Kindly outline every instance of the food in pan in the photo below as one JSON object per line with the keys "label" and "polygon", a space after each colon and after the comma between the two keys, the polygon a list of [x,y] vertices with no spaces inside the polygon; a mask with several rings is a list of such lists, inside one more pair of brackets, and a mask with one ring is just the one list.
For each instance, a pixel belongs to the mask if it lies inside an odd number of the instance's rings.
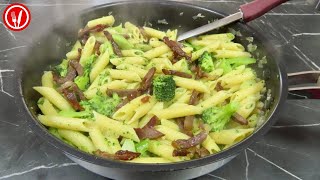
{"label": "food in pan", "polygon": [[169,163],[199,158],[217,153],[244,139],[253,132],[260,117],[263,105],[260,99],[265,90],[265,82],[258,78],[255,71],[249,66],[257,62],[241,44],[233,42],[235,36],[231,33],[203,35],[180,42],[176,42],[177,30],[162,31],[149,27],[140,27],[128,22],[114,26],[115,20],[113,16],[107,16],[89,21],[85,27],[78,32],[78,38],[71,51],[67,53],[65,59],[49,71],[45,71],[42,77],[42,85],[33,88],[43,96],[38,101],[38,106],[41,111],[37,119],[47,127],[49,132],[69,145],[91,154],[110,159],[139,163]]}

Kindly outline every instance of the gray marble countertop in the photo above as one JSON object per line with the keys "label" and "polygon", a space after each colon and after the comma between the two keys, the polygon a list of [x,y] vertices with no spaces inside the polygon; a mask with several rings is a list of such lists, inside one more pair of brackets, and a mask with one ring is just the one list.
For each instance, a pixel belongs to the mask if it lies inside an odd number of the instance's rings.
{"label": "gray marble countertop", "polygon": [[[0,22],[0,144],[0,179],[16,180],[41,179],[105,179],[102,177],[91,173],[70,160],[54,147],[48,144],[31,131],[24,120],[25,116],[18,111],[15,105],[18,99],[16,94],[17,90],[16,83],[16,63],[23,60],[27,48],[36,42],[37,37],[43,33],[51,24],[67,15],[89,7],[111,1],[95,0],[71,0],[67,1],[59,0],[30,0],[12,1],[0,0],[0,13],[10,2],[20,2],[25,4],[30,8],[32,15],[32,21],[28,29],[22,32],[16,33],[10,31]],[[199,178],[199,180],[212,179],[229,180],[252,179],[266,180],[271,179],[320,179],[320,140],[320,101],[304,99],[306,100],[288,100],[279,120],[265,136],[245,150],[239,156],[223,167],[209,174]],[[320,2],[313,0],[291,0],[250,24],[253,28],[262,33],[278,48],[284,53],[287,71],[292,72],[304,70],[320,70],[320,12],[315,8]],[[191,0],[187,2],[228,13],[234,13],[245,0]]]}

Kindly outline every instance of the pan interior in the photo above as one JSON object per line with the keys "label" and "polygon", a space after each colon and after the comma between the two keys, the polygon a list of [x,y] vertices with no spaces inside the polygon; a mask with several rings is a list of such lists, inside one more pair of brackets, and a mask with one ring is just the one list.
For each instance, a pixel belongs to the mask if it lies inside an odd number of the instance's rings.
{"label": "pan interior", "polygon": [[[84,12],[80,15],[74,15],[70,16],[63,21],[55,25],[36,42],[40,42],[34,45],[30,50],[28,55],[23,61],[21,79],[21,91],[28,110],[32,118],[28,118],[34,131],[37,131],[41,136],[54,145],[60,148],[67,153],[76,156],[81,157],[85,160],[97,160],[92,156],[81,152],[61,143],[47,132],[45,127],[39,123],[36,119],[39,110],[36,104],[40,96],[37,92],[32,89],[33,86],[37,86],[41,84],[41,76],[44,70],[49,70],[51,66],[58,64],[64,58],[66,53],[72,48],[72,44],[76,41],[77,33],[80,28],[85,26],[85,22],[89,20],[107,15],[111,13],[115,17],[116,21],[115,25],[128,21],[139,26],[151,26],[154,28],[162,30],[173,29],[178,29],[179,33],[190,30],[222,17],[222,15],[218,13],[198,7],[179,3],[167,2],[141,3],[135,2],[133,3],[120,3],[112,5],[104,5],[92,8]],[[267,89],[270,89],[272,99],[268,99],[266,119],[268,119],[279,103],[281,94],[281,77],[280,70],[273,52],[274,48],[269,44],[259,35],[241,23],[237,23],[209,33],[223,33],[231,30],[242,36],[237,36],[235,42],[239,43],[246,47],[250,44],[247,37],[253,37],[253,44],[257,45],[257,49],[253,54],[255,58],[260,59],[265,56],[268,58],[262,69],[255,65],[253,67],[257,73],[259,78],[266,80]],[[243,149],[238,149],[224,154],[224,152],[217,154],[217,158],[209,157],[212,161],[227,155],[229,156]],[[250,137],[240,144],[249,141]],[[201,13],[199,17],[194,17]],[[257,128],[258,131],[263,128]],[[99,160],[102,162],[108,160]]]}

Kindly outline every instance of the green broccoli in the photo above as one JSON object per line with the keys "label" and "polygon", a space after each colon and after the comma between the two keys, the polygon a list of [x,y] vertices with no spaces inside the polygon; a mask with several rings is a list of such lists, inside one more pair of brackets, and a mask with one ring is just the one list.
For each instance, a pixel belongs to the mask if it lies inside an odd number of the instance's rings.
{"label": "green broccoli", "polygon": [[256,63],[256,59],[248,57],[239,57],[235,58],[230,58],[225,60],[230,64],[232,64],[233,67],[237,67],[243,65],[253,64]]}
{"label": "green broccoli", "polygon": [[231,70],[232,72],[232,67],[230,63],[225,59],[221,59],[217,64],[218,64],[217,68],[223,69],[223,74],[226,74],[230,72]]}
{"label": "green broccoli", "polygon": [[75,84],[76,83],[80,90],[84,91],[88,87],[90,80],[89,76],[85,73],[83,76],[77,76],[74,80]]}
{"label": "green broccoli", "polygon": [[201,57],[199,59],[199,63],[200,67],[203,71],[208,73],[212,71],[214,69],[214,65],[212,56],[206,51],[201,55]]}
{"label": "green broccoli", "polygon": [[112,37],[117,44],[120,48],[120,49],[129,50],[127,49],[132,49],[134,46],[126,39],[121,35],[115,34],[113,34]]}
{"label": "green broccoli", "polygon": [[238,103],[230,103],[226,105],[221,107],[213,107],[208,109],[204,111],[202,115],[202,119],[203,121],[211,126],[211,131],[218,131],[223,130],[225,126],[229,121],[232,115],[235,113],[239,106]]}
{"label": "green broccoli", "polygon": [[149,157],[148,152],[147,153],[149,146],[150,141],[149,139],[145,139],[141,141],[140,142],[135,144],[136,151],[140,153],[142,154],[139,156],[144,157]]}
{"label": "green broccoli", "polygon": [[85,62],[85,64],[83,68],[84,70],[84,74],[81,76],[77,76],[74,80],[74,81],[77,85],[79,88],[79,89],[83,91],[83,90],[87,89],[90,83],[90,77],[89,79],[90,72],[94,63],[97,58],[97,56],[95,55],[91,55]]}
{"label": "green broccoli", "polygon": [[175,81],[174,81],[172,76],[166,75],[160,75],[153,80],[153,92],[155,96],[158,101],[167,102],[171,100],[175,97],[175,90],[176,86]]}
{"label": "green broccoli", "polygon": [[116,94],[112,94],[114,95],[111,97],[102,95],[102,93],[96,93],[98,94],[91,99],[86,101],[81,101],[80,104],[87,112],[92,112],[93,110],[101,114],[111,117],[114,112],[116,107],[121,101],[120,97]]}
{"label": "green broccoli", "polygon": [[67,75],[68,69],[68,63],[69,61],[65,59],[63,59],[61,63],[53,68],[53,70],[57,72],[61,77],[65,77]]}

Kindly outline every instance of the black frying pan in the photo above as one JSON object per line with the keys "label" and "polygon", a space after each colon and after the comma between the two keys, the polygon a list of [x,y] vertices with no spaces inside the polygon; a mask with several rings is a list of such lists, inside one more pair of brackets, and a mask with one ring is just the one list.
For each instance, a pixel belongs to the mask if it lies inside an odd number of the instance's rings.
{"label": "black frying pan", "polygon": [[[51,31],[41,38],[39,44],[30,48],[28,56],[21,65],[20,84],[22,99],[25,112],[31,118],[27,118],[30,126],[38,135],[48,142],[62,151],[70,158],[82,166],[98,174],[115,179],[191,179],[208,173],[220,167],[229,161],[239,153],[267,132],[275,122],[287,96],[287,76],[285,70],[281,64],[281,57],[275,47],[250,27],[241,23],[232,24],[229,27],[241,32],[242,36],[236,38],[236,42],[243,44],[245,48],[248,43],[245,37],[254,37],[254,44],[258,45],[259,58],[266,56],[268,60],[263,68],[253,67],[257,72],[258,76],[266,81],[267,88],[271,90],[272,99],[267,102],[266,113],[267,120],[259,127],[255,131],[252,135],[243,141],[217,154],[199,159],[176,163],[156,165],[148,164],[136,164],[104,159],[85,153],[70,146],[62,142],[50,134],[47,130],[36,118],[39,111],[36,104],[40,95],[31,88],[40,84],[40,80],[43,70],[49,69],[50,65],[57,64],[65,55],[71,47],[65,45],[70,42],[75,42],[78,29],[84,26],[86,21],[106,15],[110,12],[115,16],[116,24],[127,21],[137,24],[141,26],[146,22],[150,22],[154,27],[162,29],[177,29],[181,32],[195,28],[205,24],[210,20],[223,17],[224,15],[215,11],[192,5],[178,2],[140,2],[122,2],[97,6],[84,11],[81,15],[76,14],[66,18],[63,22],[54,26]],[[157,20],[167,19],[168,25],[158,24]],[[199,12],[206,17],[192,20]],[[226,32],[227,27],[211,33],[220,32]]]}

